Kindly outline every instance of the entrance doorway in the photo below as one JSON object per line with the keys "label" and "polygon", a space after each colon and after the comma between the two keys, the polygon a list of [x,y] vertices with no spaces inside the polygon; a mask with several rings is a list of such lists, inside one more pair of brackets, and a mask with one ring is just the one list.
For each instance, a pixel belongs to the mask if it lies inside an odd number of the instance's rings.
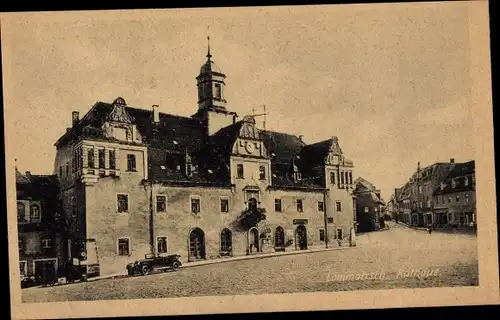
{"label": "entrance doorway", "polygon": [[259,252],[260,251],[259,240],[259,233],[258,229],[254,227],[249,230],[248,238],[249,240],[249,253]]}
{"label": "entrance doorway", "polygon": [[195,260],[206,259],[205,250],[205,245],[204,232],[199,228],[195,228],[190,232],[189,239],[189,260]]}
{"label": "entrance doorway", "polygon": [[48,259],[44,260],[34,260],[34,273],[36,282],[44,285],[53,283],[57,282],[58,275],[57,274],[57,259]]}
{"label": "entrance doorway", "polygon": [[284,248],[285,246],[285,236],[283,228],[280,226],[278,226],[275,231],[275,248]]}
{"label": "entrance doorway", "polygon": [[307,248],[307,232],[306,227],[302,224],[298,226],[297,225],[296,234],[296,243],[299,250],[306,250]]}

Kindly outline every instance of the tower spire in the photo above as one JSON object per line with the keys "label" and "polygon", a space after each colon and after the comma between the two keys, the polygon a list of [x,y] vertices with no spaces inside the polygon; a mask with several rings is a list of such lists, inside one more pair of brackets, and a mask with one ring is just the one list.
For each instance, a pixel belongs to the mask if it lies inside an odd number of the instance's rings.
{"label": "tower spire", "polygon": [[210,50],[210,38],[211,37],[207,36],[208,47],[207,54],[207,58],[210,60],[212,56]]}

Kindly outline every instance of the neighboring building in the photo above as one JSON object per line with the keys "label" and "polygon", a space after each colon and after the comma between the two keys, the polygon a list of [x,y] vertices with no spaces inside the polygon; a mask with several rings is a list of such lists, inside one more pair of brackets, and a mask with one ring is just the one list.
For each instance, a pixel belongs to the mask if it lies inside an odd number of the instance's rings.
{"label": "neighboring building", "polygon": [[373,184],[360,177],[355,180],[355,187],[354,192],[356,204],[356,219],[358,226],[357,232],[361,232],[374,231],[380,229],[380,219],[383,214],[384,203],[381,199],[380,190],[376,188]]}
{"label": "neighboring building", "polygon": [[347,238],[353,234],[355,219],[353,199],[353,162],[345,158],[336,137],[308,145],[294,135],[257,129],[252,115],[239,120],[236,114],[228,110],[225,98],[225,76],[212,60],[209,50],[206,63],[202,66],[198,78],[198,111],[191,118],[160,113],[157,106],[144,110],[127,105],[123,98],[117,98],[112,103],[98,102],[80,119],[78,112],[73,112],[73,125],[56,143],[55,171],[60,180],[66,217],[72,237],[65,242],[63,251],[68,259],[84,255],[89,265],[98,265],[101,275],[124,271],[128,262],[143,257],[147,252],[181,254],[183,260],[209,259],[229,255],[241,255],[272,251],[305,249],[317,245],[325,246],[326,239]]}
{"label": "neighboring building", "polygon": [[445,179],[440,183],[439,187],[435,190],[433,195],[434,199],[434,208],[433,225],[437,227],[456,226],[467,226],[476,227],[476,205],[475,182],[475,160],[463,163],[458,163]]}
{"label": "neighboring building", "polygon": [[395,214],[395,205],[394,194],[392,194],[390,199],[389,200],[386,205],[386,209],[385,213],[392,219],[395,219],[396,215]]}
{"label": "neighboring building", "polygon": [[450,159],[449,163],[436,163],[424,168],[420,168],[420,163],[418,163],[417,169],[408,182],[400,189],[401,194],[398,200],[398,204],[400,213],[400,221],[414,226],[423,227],[432,224],[433,206],[432,198],[434,191],[455,166],[454,159]]}
{"label": "neighboring building", "polygon": [[16,167],[16,170],[17,221],[19,241],[19,259],[21,276],[28,277],[32,277],[39,282],[44,278],[48,280],[55,280],[64,262],[60,256],[60,236],[57,221],[59,205],[59,188],[57,177],[53,175],[33,175],[28,172],[21,174]]}

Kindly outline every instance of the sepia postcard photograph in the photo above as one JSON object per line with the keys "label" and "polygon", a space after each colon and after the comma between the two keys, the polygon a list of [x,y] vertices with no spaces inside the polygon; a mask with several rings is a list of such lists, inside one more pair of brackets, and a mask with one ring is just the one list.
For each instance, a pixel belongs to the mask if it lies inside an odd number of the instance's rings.
{"label": "sepia postcard photograph", "polygon": [[499,283],[488,1],[445,1],[441,2],[242,7],[24,12],[1,13],[1,34],[10,292],[13,319],[30,319],[209,314],[499,304]]}

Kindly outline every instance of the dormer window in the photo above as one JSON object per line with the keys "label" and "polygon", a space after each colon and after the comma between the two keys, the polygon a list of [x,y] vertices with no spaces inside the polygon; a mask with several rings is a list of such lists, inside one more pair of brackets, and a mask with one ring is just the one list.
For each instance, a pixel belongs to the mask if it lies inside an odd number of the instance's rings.
{"label": "dormer window", "polygon": [[259,179],[261,180],[265,180],[266,178],[266,173],[265,166],[260,166],[259,169]]}
{"label": "dormer window", "polygon": [[453,178],[451,181],[451,184],[452,188],[456,188],[456,182]]}
{"label": "dormer window", "polygon": [[440,189],[443,190],[445,190],[443,189],[447,186],[443,183],[440,184]]}
{"label": "dormer window", "polygon": [[467,186],[469,185],[469,182],[468,177],[465,177],[464,180],[464,185]]}
{"label": "dormer window", "polygon": [[188,163],[187,165],[186,163],[186,174],[187,176],[191,176],[192,174],[192,165]]}

